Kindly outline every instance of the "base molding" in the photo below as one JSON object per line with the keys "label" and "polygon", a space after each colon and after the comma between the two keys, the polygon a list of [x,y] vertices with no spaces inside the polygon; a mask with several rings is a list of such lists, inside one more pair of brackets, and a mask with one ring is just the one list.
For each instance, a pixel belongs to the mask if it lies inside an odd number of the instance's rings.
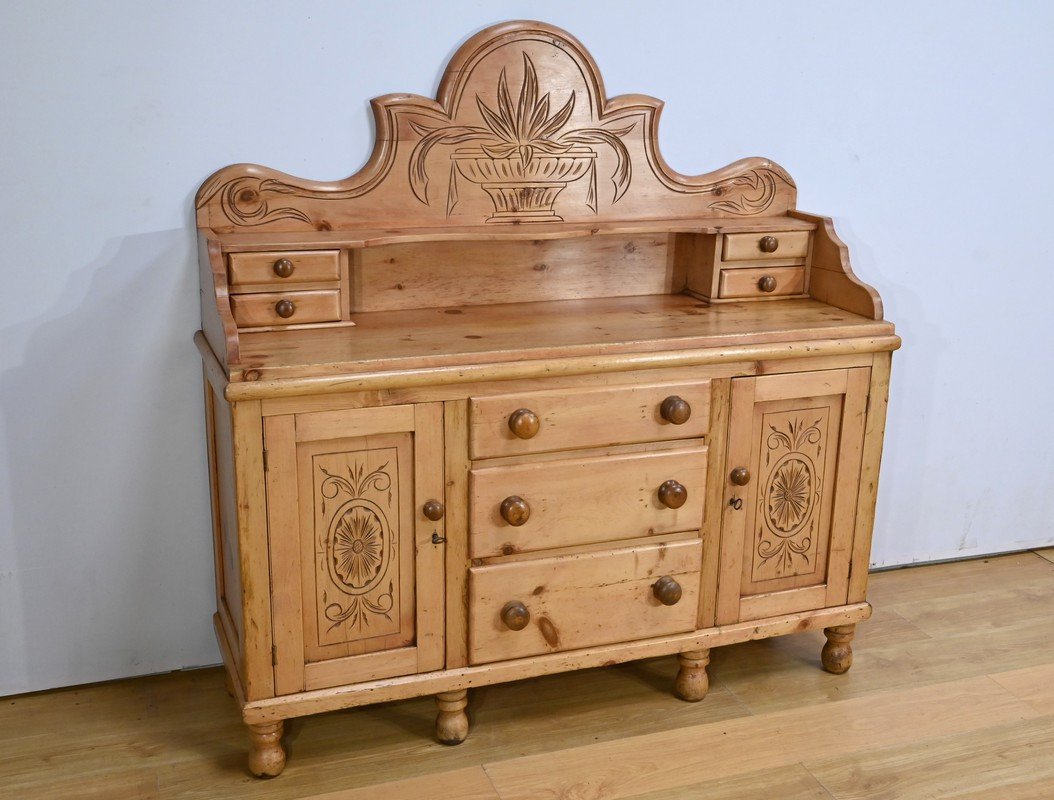
{"label": "base molding", "polygon": [[731,644],[800,632],[853,624],[868,619],[872,610],[868,602],[853,604],[719,626],[689,633],[481,665],[383,679],[350,685],[246,702],[242,704],[243,719],[248,725],[270,722],[372,704],[461,690],[579,669],[611,665],[636,660],[691,651],[700,651]]}

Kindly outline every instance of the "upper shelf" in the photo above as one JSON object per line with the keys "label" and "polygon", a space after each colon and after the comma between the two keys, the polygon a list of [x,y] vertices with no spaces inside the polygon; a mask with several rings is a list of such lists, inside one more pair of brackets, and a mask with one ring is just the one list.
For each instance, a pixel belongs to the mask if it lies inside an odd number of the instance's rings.
{"label": "upper shelf", "polygon": [[[486,241],[570,239],[610,235],[633,235],[653,233],[689,233],[708,234],[742,232],[812,230],[816,228],[815,222],[789,216],[701,219],[662,219],[595,221],[587,223],[552,223],[499,226],[491,225],[393,228],[328,231],[305,231],[282,233],[280,238],[283,245],[293,247],[378,247],[394,244],[445,241]],[[268,231],[239,231],[231,233],[212,233],[209,237],[226,248],[242,251],[269,250],[275,248],[276,234]]]}
{"label": "upper shelf", "polygon": [[196,199],[198,227],[218,232],[253,231],[288,232],[451,227],[537,225],[562,222],[588,225],[612,221],[782,216],[794,208],[796,189],[791,177],[778,165],[764,158],[748,158],[704,175],[687,176],[670,169],[659,152],[657,138],[662,101],[638,94],[607,98],[597,65],[581,44],[567,32],[541,22],[523,21],[498,24],[470,38],[454,55],[446,69],[435,100],[407,94],[390,94],[372,101],[377,135],[372,156],[360,172],[339,182],[311,182],[258,165],[238,164],[218,171],[201,186]]}

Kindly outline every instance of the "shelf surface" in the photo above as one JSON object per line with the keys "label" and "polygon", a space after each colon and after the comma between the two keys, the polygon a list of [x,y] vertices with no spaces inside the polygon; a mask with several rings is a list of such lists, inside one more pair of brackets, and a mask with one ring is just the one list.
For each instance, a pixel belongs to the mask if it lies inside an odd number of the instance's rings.
{"label": "shelf surface", "polygon": [[711,305],[687,295],[650,295],[629,297],[376,312],[353,314],[354,327],[241,333],[241,369],[263,371],[271,378],[362,373],[618,353],[645,353],[669,350],[891,335],[894,331],[892,323],[862,317],[811,299],[735,303]]}

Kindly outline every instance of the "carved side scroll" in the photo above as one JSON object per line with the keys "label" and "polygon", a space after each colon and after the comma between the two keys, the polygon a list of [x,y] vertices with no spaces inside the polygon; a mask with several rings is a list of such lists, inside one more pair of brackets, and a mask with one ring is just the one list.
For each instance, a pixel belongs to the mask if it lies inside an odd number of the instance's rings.
{"label": "carved side scroll", "polygon": [[746,159],[702,176],[684,176],[668,168],[657,148],[661,101],[638,94],[607,99],[596,64],[580,43],[564,31],[542,23],[522,21],[494,25],[468,40],[450,60],[435,100],[413,95],[387,95],[373,101],[377,140],[370,160],[358,174],[336,182],[308,182],[261,166],[242,164],[221,169],[204,183],[197,196],[198,226],[223,231],[243,230],[298,231],[407,226],[458,226],[573,221],[768,215],[784,214],[795,205],[795,184],[781,167],[763,158]]}

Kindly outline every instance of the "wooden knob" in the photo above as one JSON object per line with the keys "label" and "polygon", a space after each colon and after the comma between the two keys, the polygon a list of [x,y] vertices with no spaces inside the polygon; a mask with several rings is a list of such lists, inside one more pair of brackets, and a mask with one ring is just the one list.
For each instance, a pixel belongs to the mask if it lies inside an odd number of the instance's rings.
{"label": "wooden knob", "polygon": [[279,317],[286,319],[292,317],[295,312],[295,306],[293,302],[287,299],[284,299],[277,302],[275,306],[275,311]]}
{"label": "wooden knob", "polygon": [[730,474],[730,481],[735,485],[740,486],[744,486],[748,484],[750,480],[750,473],[748,469],[744,467],[739,467],[732,470]]}
{"label": "wooden knob", "polygon": [[519,496],[509,496],[501,503],[500,510],[501,517],[510,525],[515,526],[521,526],[527,522],[530,516],[530,507],[528,503]]}
{"label": "wooden knob", "polygon": [[282,258],[274,262],[273,269],[275,275],[281,278],[288,278],[294,273],[294,265],[292,261],[286,258]]}
{"label": "wooden knob", "polygon": [[676,425],[681,425],[688,421],[691,415],[691,408],[689,404],[679,396],[669,396],[662,403],[660,407],[660,414],[666,421]]}
{"label": "wooden knob", "polygon": [[671,479],[662,483],[658,490],[658,497],[661,503],[667,507],[673,509],[679,508],[684,505],[687,499],[687,491],[685,487],[676,480]]}
{"label": "wooden knob", "polygon": [[516,631],[522,630],[530,623],[530,613],[522,602],[513,600],[506,603],[499,614],[504,625],[511,630]]}
{"label": "wooden knob", "polygon": [[778,249],[779,243],[778,239],[775,237],[770,235],[766,235],[759,240],[758,245],[760,251],[766,253],[773,253]]}
{"label": "wooden knob", "polygon": [[428,501],[423,505],[422,510],[425,517],[432,521],[437,521],[443,518],[445,511],[445,507],[443,503],[437,500],[433,499]]}
{"label": "wooden knob", "polygon": [[509,418],[508,425],[513,434],[519,438],[524,439],[529,439],[533,437],[538,433],[540,426],[540,421],[537,415],[532,411],[526,408],[522,408],[515,411]]}
{"label": "wooden knob", "polygon": [[760,291],[767,293],[773,292],[777,287],[777,282],[775,277],[767,275],[759,278],[757,285]]}
{"label": "wooden knob", "polygon": [[664,605],[671,606],[679,602],[682,596],[682,588],[678,582],[673,578],[669,576],[663,576],[656,581],[652,587],[654,596]]}

